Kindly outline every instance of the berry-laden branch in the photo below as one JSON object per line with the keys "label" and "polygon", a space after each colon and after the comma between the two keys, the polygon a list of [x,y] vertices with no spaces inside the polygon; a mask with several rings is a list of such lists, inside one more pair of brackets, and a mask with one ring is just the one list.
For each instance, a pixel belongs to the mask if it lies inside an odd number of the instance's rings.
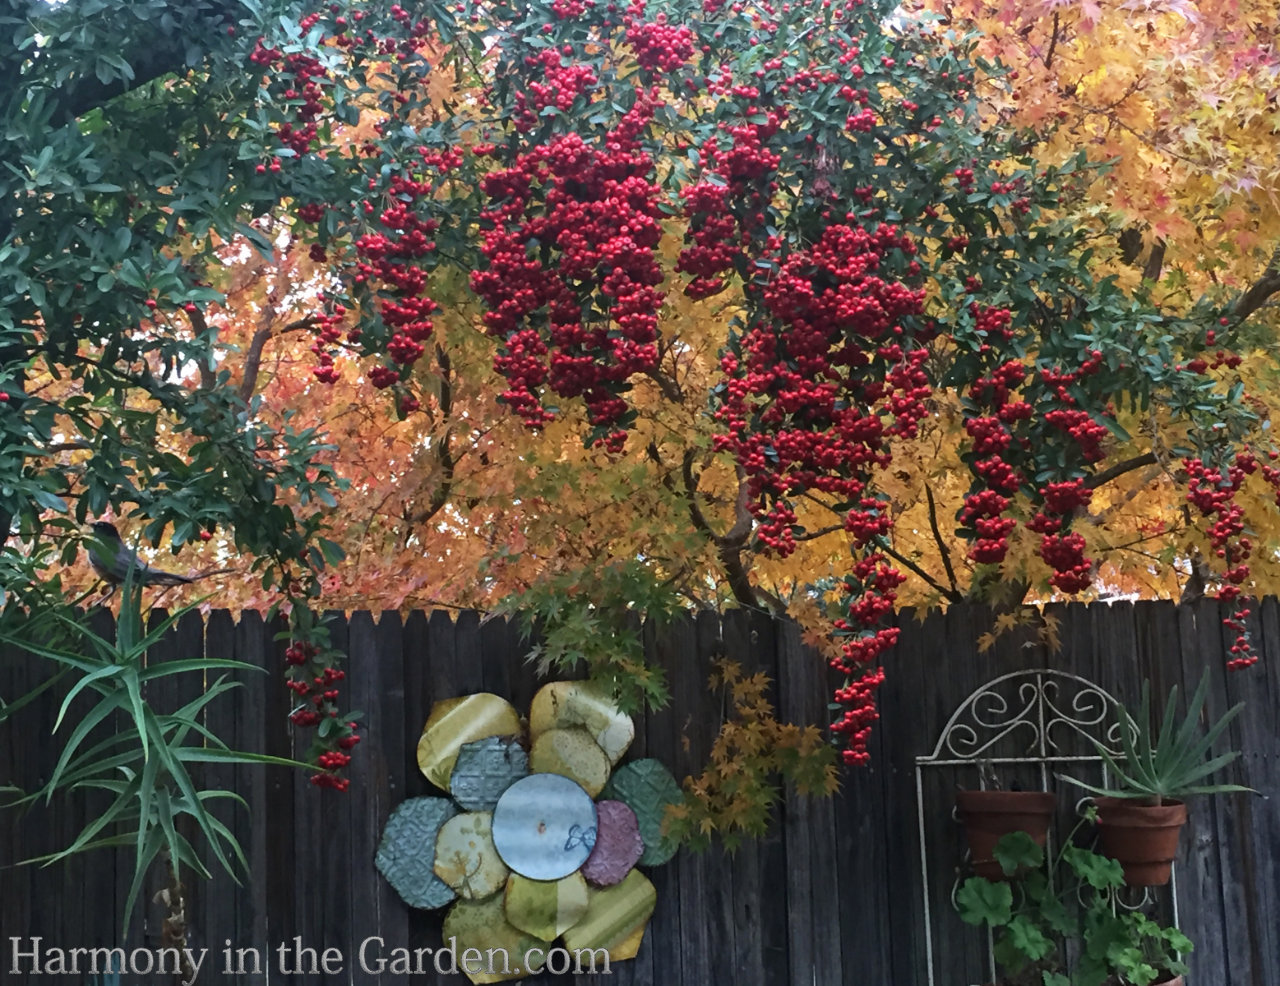
{"label": "berry-laden branch", "polygon": [[[712,545],[741,605],[758,604],[744,553],[791,557],[813,534],[809,497],[833,504],[849,548],[833,666],[846,676],[833,729],[849,763],[865,763],[877,689],[898,631],[886,625],[905,577],[886,552],[896,519],[879,478],[942,403],[959,403],[964,433],[955,438],[971,482],[954,519],[979,585],[1001,579],[1019,523],[1037,537],[1043,591],[1071,596],[1093,587],[1098,567],[1075,524],[1100,486],[1152,459],[1127,447],[1118,407],[1159,405],[1185,417],[1201,458],[1187,458],[1191,502],[1215,522],[1208,535],[1226,565],[1224,597],[1238,597],[1250,545],[1231,497],[1256,466],[1245,441],[1256,418],[1218,372],[1239,361],[1203,327],[1222,315],[1206,302],[1177,318],[1093,275],[1086,228],[1065,213],[1092,173],[1081,159],[1052,169],[1027,158],[1035,135],[1003,132],[983,120],[972,92],[981,79],[966,47],[922,28],[886,29],[886,5],[852,0],[815,5],[676,0],[662,4],[559,0],[549,5],[476,1],[417,21],[404,9],[326,7],[300,24],[307,41],[260,42],[253,54],[278,147],[258,168],[295,185],[294,212],[332,278],[316,320],[316,380],[329,384],[341,374],[340,350],[372,359],[362,372],[376,388],[392,390],[402,417],[420,408],[414,394],[434,316],[465,283],[483,307],[481,330],[496,346],[494,392],[531,430],[543,430],[573,402],[586,413],[585,441],[622,456],[634,439],[633,379],[658,378],[661,353],[689,351],[663,304],[679,290],[694,301],[722,294],[737,315],[720,329],[719,372],[706,398],[716,453],[735,466],[741,496],[732,530],[717,535],[701,511],[690,454],[683,457],[688,523]],[[331,665],[305,648],[294,653],[304,720],[329,703]],[[949,585],[930,580],[945,597],[963,595],[929,489],[929,523]],[[466,90],[460,98],[436,99],[431,78],[444,65]],[[362,132],[344,145],[331,136],[359,122]],[[1249,662],[1246,639],[1231,665]],[[674,404],[688,394],[663,387]]]}

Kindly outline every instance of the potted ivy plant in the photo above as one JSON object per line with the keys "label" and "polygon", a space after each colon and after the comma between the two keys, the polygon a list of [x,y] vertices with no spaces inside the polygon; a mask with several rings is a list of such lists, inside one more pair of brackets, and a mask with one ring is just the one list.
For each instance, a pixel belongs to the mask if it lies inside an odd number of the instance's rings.
{"label": "potted ivy plant", "polygon": [[1119,706],[1119,730],[1123,753],[1123,762],[1098,743],[1098,751],[1116,785],[1102,788],[1068,776],[1059,777],[1092,793],[1097,810],[1099,844],[1105,854],[1121,862],[1129,886],[1152,886],[1168,884],[1181,830],[1187,819],[1185,799],[1194,795],[1253,791],[1238,784],[1203,784],[1203,780],[1240,756],[1239,750],[1206,759],[1212,745],[1244,706],[1237,703],[1201,735],[1199,727],[1210,684],[1207,669],[1188,704],[1186,716],[1179,723],[1176,711],[1177,685],[1169,691],[1158,736],[1151,733],[1150,683],[1144,681],[1140,712],[1135,721]]}
{"label": "potted ivy plant", "polygon": [[957,790],[956,795],[957,813],[964,827],[974,874],[995,882],[1005,879],[1005,874],[992,852],[1000,838],[1012,832],[1026,832],[1041,848],[1045,845],[1056,802],[1054,793],[1041,791],[1003,790],[989,761],[979,761],[981,790]]}
{"label": "potted ivy plant", "polygon": [[1182,986],[1188,969],[1182,958],[1194,945],[1176,928],[1164,926],[1139,911],[1113,907],[1114,897],[1125,881],[1118,862],[1068,842],[1059,856],[1052,875],[1044,870],[1045,852],[1024,833],[1013,833],[1000,840],[994,852],[1006,875],[1024,874],[1012,882],[993,882],[980,877],[968,878],[955,895],[955,907],[966,923],[989,927],[993,936],[993,953],[1002,978],[994,986]]}

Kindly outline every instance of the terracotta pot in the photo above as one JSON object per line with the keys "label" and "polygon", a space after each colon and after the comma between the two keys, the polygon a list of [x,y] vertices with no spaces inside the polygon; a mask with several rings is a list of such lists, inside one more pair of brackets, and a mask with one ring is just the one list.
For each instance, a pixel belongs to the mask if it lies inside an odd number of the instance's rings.
{"label": "terracotta pot", "polygon": [[1055,794],[1045,792],[957,791],[956,805],[965,828],[975,875],[994,881],[1008,879],[994,856],[995,845],[1002,836],[1018,831],[1027,832],[1040,847],[1045,845],[1056,802]]}
{"label": "terracotta pot", "polygon": [[1168,883],[1171,875],[1171,864],[1177,853],[1180,832],[1187,819],[1186,807],[1182,802],[1170,801],[1159,806],[1143,805],[1131,799],[1097,797],[1099,845],[1102,853],[1121,862],[1126,882],[1129,886],[1160,886]]}

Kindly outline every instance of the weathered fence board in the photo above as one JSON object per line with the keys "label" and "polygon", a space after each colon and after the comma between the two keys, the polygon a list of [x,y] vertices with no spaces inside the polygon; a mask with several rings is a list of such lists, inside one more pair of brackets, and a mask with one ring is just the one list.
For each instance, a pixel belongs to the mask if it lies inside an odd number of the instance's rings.
{"label": "weathered fence board", "polygon": [[[936,983],[952,986],[985,982],[985,939],[951,912],[948,898],[961,867],[963,841],[951,816],[953,787],[977,783],[972,766],[921,772],[919,813],[916,758],[929,753],[953,710],[980,686],[1003,673],[1049,666],[1081,675],[1136,709],[1144,677],[1159,697],[1174,683],[1193,690],[1204,667],[1213,670],[1210,715],[1245,700],[1247,710],[1218,745],[1246,751],[1229,776],[1273,796],[1268,800],[1240,795],[1195,802],[1177,873],[1181,924],[1194,941],[1192,985],[1275,986],[1280,977],[1280,665],[1280,604],[1269,598],[1251,617],[1264,661],[1240,675],[1223,672],[1225,640],[1217,602],[1053,606],[1061,643],[1053,653],[1024,631],[1003,636],[984,654],[976,639],[992,625],[989,611],[965,606],[902,622],[902,639],[888,663],[869,767],[847,770],[834,800],[786,794],[771,834],[731,852],[685,852],[650,874],[658,890],[658,907],[636,961],[617,965],[612,981],[629,986],[925,986],[926,953],[932,949]],[[428,986],[461,980],[429,971],[408,976],[363,972],[357,962],[360,942],[377,936],[392,947],[436,947],[441,917],[406,907],[375,871],[372,860],[386,817],[403,799],[433,793],[416,765],[414,746],[433,701],[482,689],[503,695],[524,711],[539,683],[513,624],[438,612],[359,614],[333,621],[334,644],[349,653],[345,694],[366,716],[347,794],[317,789],[290,769],[199,765],[203,782],[233,791],[253,806],[251,817],[227,803],[216,810],[243,844],[250,870],[241,887],[217,870],[211,882],[188,882],[187,940],[220,964],[225,946],[260,950],[264,971],[234,976],[204,972],[201,983],[339,983]],[[786,720],[825,723],[830,685],[823,660],[801,644],[798,628],[746,612],[690,617],[661,630],[643,627],[645,652],[667,675],[671,701],[639,721],[633,755],[658,756],[683,778],[705,763],[726,707],[706,689],[713,662],[725,657],[772,678],[771,696]],[[61,848],[105,803],[98,794],[0,814],[0,976],[6,983],[89,982],[9,973],[10,937],[70,948],[120,944],[121,905],[131,874],[131,851],[112,850],[48,870],[10,864]],[[204,723],[233,746],[288,757],[304,757],[310,737],[287,728],[290,694],[282,686],[280,625],[213,612],[205,621],[189,614],[149,656],[150,663],[204,654],[236,658],[267,672],[229,674],[239,687],[209,706]],[[36,787],[54,766],[59,745],[48,740],[64,688],[55,688],[0,730],[0,782]],[[276,948],[296,940],[309,949],[338,948],[346,971],[341,976],[279,976]],[[0,697],[10,701],[49,674],[49,665],[26,654],[0,655]],[[161,941],[160,873],[152,875],[125,947],[156,947]],[[163,713],[199,695],[199,676],[153,682],[146,698]],[[1065,834],[1078,791],[1050,782],[1063,795],[1058,831]],[[527,981],[588,984],[596,977],[543,975]],[[1038,784],[1036,771],[1010,768],[1012,780]],[[925,905],[930,908],[934,935],[926,940]]]}

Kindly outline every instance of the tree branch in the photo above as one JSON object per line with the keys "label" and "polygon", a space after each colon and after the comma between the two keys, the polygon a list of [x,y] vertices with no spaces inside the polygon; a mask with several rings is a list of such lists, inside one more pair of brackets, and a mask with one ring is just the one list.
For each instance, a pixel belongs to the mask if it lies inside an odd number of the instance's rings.
{"label": "tree branch", "polygon": [[1087,489],[1095,489],[1129,472],[1149,465],[1158,464],[1159,460],[1154,452],[1148,452],[1116,464],[1109,468],[1086,479],[1084,484]]}
{"label": "tree branch", "polygon": [[1243,320],[1263,306],[1271,295],[1280,290],[1280,246],[1276,247],[1263,274],[1237,301],[1232,309],[1234,315]]}
{"label": "tree branch", "polygon": [[844,531],[846,527],[841,523],[827,526],[795,537],[794,540],[798,542],[815,540],[832,533]]}
{"label": "tree branch", "polygon": [[[102,81],[91,71],[78,71],[56,88],[45,88],[46,95],[57,99],[58,107],[51,120],[55,126],[65,125],[126,92],[137,89],[165,76],[187,71],[187,38],[214,38],[226,25],[235,23],[243,10],[238,0],[188,1],[168,4],[171,15],[140,21],[130,13],[122,13],[118,33],[128,40],[121,51],[132,71],[132,78]],[[74,2],[55,8],[43,3],[29,2],[25,18],[36,21],[38,28],[54,39],[63,33],[57,29],[77,25],[82,19]],[[56,69],[62,54],[55,43],[41,50],[42,63],[37,70]]]}
{"label": "tree branch", "polygon": [[[272,333],[271,325],[267,324],[255,331],[246,353],[244,375],[239,391],[240,398],[247,404],[256,390],[264,348]],[[279,335],[310,328],[318,321],[313,315],[287,324],[280,330]],[[268,323],[271,318],[267,316]]]}
{"label": "tree branch", "polygon": [[743,562],[741,552],[750,534],[753,521],[749,510],[745,474],[738,468],[739,487],[735,510],[738,516],[733,527],[724,535],[715,534],[697,502],[697,479],[693,471],[694,450],[687,450],[682,460],[682,474],[690,517],[695,529],[706,535],[715,547],[734,598],[743,606],[760,609],[760,599]]}
{"label": "tree branch", "polygon": [[958,591],[948,588],[937,581],[927,572],[909,559],[892,548],[884,538],[878,538],[874,543],[876,550],[881,551],[911,571],[944,597],[953,602],[963,602],[963,596]]}
{"label": "tree branch", "polygon": [[675,404],[683,403],[683,392],[676,380],[665,373],[657,366],[647,371],[646,375],[656,383],[660,391],[667,400]]}
{"label": "tree branch", "polygon": [[719,547],[739,548],[746,544],[755,520],[749,510],[747,484],[744,470],[739,466],[736,470],[739,485],[735,505],[735,523],[723,536],[714,532],[697,502],[697,477],[693,472],[694,450],[687,450],[682,461],[682,476],[691,519],[695,528],[704,533]]}
{"label": "tree branch", "polygon": [[953,592],[958,593],[958,584],[952,564],[949,550],[941,535],[937,517],[935,497],[930,486],[926,483],[925,488],[929,511],[929,517],[931,530],[939,549],[944,568]]}
{"label": "tree branch", "polygon": [[1166,241],[1162,238],[1158,238],[1154,244],[1142,274],[1143,279],[1154,282],[1159,280],[1162,269],[1167,247]]}
{"label": "tree branch", "polygon": [[1060,26],[1060,18],[1059,13],[1056,9],[1053,14],[1053,26],[1050,44],[1044,60],[1044,65],[1046,69],[1050,68],[1054,58]]}
{"label": "tree branch", "polygon": [[[428,522],[448,503],[452,490],[457,460],[454,455],[451,442],[451,429],[447,424],[441,437],[435,444],[437,450],[437,461],[442,473],[442,479],[434,491],[425,509],[409,518],[410,523],[415,525]],[[438,401],[442,419],[447,421],[452,411],[451,361],[442,346],[436,345],[436,354],[441,373],[440,378],[440,392]]]}

